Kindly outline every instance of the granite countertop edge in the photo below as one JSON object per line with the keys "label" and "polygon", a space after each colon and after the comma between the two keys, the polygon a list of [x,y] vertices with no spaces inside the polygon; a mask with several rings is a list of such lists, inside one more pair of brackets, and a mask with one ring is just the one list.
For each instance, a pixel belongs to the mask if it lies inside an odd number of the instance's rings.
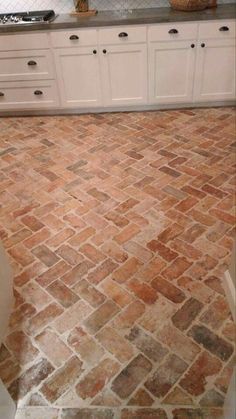
{"label": "granite countertop edge", "polygon": [[217,5],[219,7],[206,9],[202,11],[190,12],[175,11],[169,7],[146,9],[137,9],[129,11],[123,11],[119,12],[115,11],[100,11],[97,15],[90,17],[82,17],[72,16],[69,14],[64,14],[58,15],[54,21],[50,23],[45,23],[31,24],[6,26],[2,25],[0,27],[0,33],[24,32],[29,31],[52,30],[76,28],[84,28],[129,25],[149,24],[175,22],[188,22],[209,20],[232,19],[236,19],[236,3],[230,3],[228,4]]}

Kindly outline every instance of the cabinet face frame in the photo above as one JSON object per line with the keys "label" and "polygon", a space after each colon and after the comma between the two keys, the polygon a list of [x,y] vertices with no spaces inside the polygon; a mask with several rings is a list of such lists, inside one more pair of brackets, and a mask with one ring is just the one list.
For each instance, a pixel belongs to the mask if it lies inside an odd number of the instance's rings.
{"label": "cabinet face frame", "polygon": [[[235,84],[236,72],[235,66],[236,54],[235,55],[236,44],[235,39],[231,38],[227,39],[199,39],[198,44],[194,86],[194,102],[215,102],[223,100],[234,100],[236,96]],[[221,82],[229,86],[226,91],[216,91]],[[229,49],[228,58],[233,62],[227,63],[221,59],[226,58],[223,53],[226,53],[226,49]],[[216,61],[213,62],[210,55],[212,51],[216,52],[212,58]],[[211,84],[215,84],[215,89],[211,91]],[[227,73],[221,70],[222,68],[227,68]],[[205,48],[200,46],[205,43]],[[220,75],[220,82],[219,80],[219,74]],[[204,87],[204,81],[206,82]],[[219,67],[217,67],[219,62]]]}

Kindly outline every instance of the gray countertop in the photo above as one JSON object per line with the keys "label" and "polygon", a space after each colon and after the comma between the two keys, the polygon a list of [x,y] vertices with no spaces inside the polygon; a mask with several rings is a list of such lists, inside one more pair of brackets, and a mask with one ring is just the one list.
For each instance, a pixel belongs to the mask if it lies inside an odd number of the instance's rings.
{"label": "gray countertop", "polygon": [[9,26],[0,24],[0,33],[13,32],[17,32],[41,30],[50,30],[76,28],[97,27],[124,25],[151,24],[158,23],[197,21],[227,19],[232,19],[236,17],[236,4],[230,4],[220,4],[217,8],[207,9],[202,11],[190,12],[184,12],[172,10],[170,7],[142,9],[136,9],[128,11],[109,11],[99,12],[96,16],[88,17],[78,17],[67,14],[58,15],[54,21],[50,23],[27,24],[21,25],[15,25]]}

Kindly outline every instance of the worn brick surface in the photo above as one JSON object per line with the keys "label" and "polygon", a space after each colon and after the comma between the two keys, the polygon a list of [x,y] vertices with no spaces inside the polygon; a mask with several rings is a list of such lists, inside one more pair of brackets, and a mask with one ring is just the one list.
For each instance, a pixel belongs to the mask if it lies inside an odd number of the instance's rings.
{"label": "worn brick surface", "polygon": [[162,365],[152,374],[146,382],[145,386],[154,396],[159,397],[164,396],[169,390],[176,382],[181,376],[186,369],[188,365],[182,360],[175,355],[169,355]]}
{"label": "worn brick surface", "polygon": [[152,365],[150,361],[142,355],[140,354],[129,363],[125,368],[115,379],[112,384],[112,390],[117,394],[118,394],[121,399],[125,398],[132,394],[132,393],[140,383],[152,369]]}
{"label": "worn brick surface", "polygon": [[193,298],[187,300],[180,309],[176,312],[172,318],[172,321],[175,326],[181,330],[183,330],[187,329],[198,314],[199,314],[203,307],[203,304],[197,300]]}
{"label": "worn brick surface", "polygon": [[187,391],[190,395],[200,395],[205,389],[206,384],[209,377],[213,376],[219,372],[222,366],[220,361],[216,358],[206,352],[202,352],[196,360],[183,378],[180,382],[180,386]]}
{"label": "worn brick surface", "polygon": [[[37,419],[42,417],[87,418],[166,418],[165,405],[174,406],[167,411],[174,418],[217,417],[232,374],[235,331],[221,282],[229,263],[235,224],[235,158],[234,153],[235,109],[224,108],[87,115],[0,118],[0,236],[10,258],[15,280],[15,306],[11,316],[10,327],[0,354],[0,377],[21,405],[21,416]],[[102,364],[107,358],[114,365],[114,375],[108,377],[110,364]],[[158,408],[160,396],[163,408]],[[143,385],[149,383],[151,392]]]}
{"label": "worn brick surface", "polygon": [[65,361],[73,354],[70,348],[66,346],[62,340],[58,337],[56,333],[49,329],[45,329],[44,331],[35,337],[35,341],[37,345],[38,345],[40,349],[49,359],[54,364],[58,367],[64,364]]}
{"label": "worn brick surface", "polygon": [[123,409],[121,413],[121,419],[158,419],[167,419],[167,415],[164,409],[158,408],[142,408],[140,409]]}
{"label": "worn brick surface", "polygon": [[133,327],[130,332],[130,333],[127,337],[127,339],[131,342],[144,354],[150,359],[159,363],[162,359],[167,353],[168,352],[166,348],[165,348],[158,342],[146,333],[140,328],[136,327]]}
{"label": "worn brick surface", "polygon": [[16,380],[12,382],[9,388],[9,391],[14,400],[18,400],[25,396],[28,392],[38,386],[48,375],[52,373],[54,369],[50,363],[46,359],[42,359],[38,361],[21,375]]}
{"label": "worn brick surface", "polygon": [[187,337],[176,328],[171,325],[166,324],[162,329],[158,331],[156,335],[158,340],[169,347],[172,351],[174,353],[184,359],[187,363],[191,363],[200,351],[200,349],[191,339]]}
{"label": "worn brick surface", "polygon": [[223,339],[204,326],[194,325],[187,334],[192,337],[196,342],[204,346],[204,348],[209,350],[212,353],[224,361],[228,360],[232,354],[233,352],[233,346],[224,339]]}
{"label": "worn brick surface", "polygon": [[86,361],[87,364],[92,366],[96,365],[99,360],[101,359],[105,352],[101,345],[93,338],[89,335],[80,327],[75,327],[68,336],[67,341],[68,345],[75,351],[78,353],[81,359]]}
{"label": "worn brick surface", "polygon": [[110,352],[122,363],[126,362],[131,359],[134,354],[134,350],[132,345],[124,338],[117,333],[113,328],[106,326],[108,327],[104,327],[101,331],[97,333],[96,337],[101,344]]}
{"label": "worn brick surface", "polygon": [[64,365],[64,366],[59,369],[47,379],[41,387],[41,391],[47,400],[53,402],[59,398],[65,391],[69,389],[69,386],[75,382],[83,371],[82,362],[75,356],[68,360]]}
{"label": "worn brick surface", "polygon": [[105,384],[119,371],[119,364],[111,359],[105,359],[93,369],[80,381],[76,387],[77,392],[82,399],[90,398],[93,397],[104,388]]}

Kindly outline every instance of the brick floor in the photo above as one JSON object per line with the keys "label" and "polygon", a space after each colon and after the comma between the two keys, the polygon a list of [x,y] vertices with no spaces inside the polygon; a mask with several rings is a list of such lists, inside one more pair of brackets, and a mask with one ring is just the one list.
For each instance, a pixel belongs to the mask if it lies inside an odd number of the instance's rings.
{"label": "brick floor", "polygon": [[9,333],[0,352],[0,376],[19,405],[17,418],[48,419],[65,418],[123,419],[202,418],[222,418],[222,408],[233,365],[235,329],[221,284],[224,272],[228,265],[233,239],[235,220],[234,192],[235,184],[234,126],[235,112],[231,107],[156,112],[19,118],[1,118],[0,123],[0,236],[8,252],[14,273],[16,302],[11,318]]}

